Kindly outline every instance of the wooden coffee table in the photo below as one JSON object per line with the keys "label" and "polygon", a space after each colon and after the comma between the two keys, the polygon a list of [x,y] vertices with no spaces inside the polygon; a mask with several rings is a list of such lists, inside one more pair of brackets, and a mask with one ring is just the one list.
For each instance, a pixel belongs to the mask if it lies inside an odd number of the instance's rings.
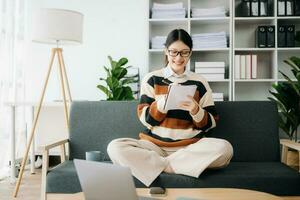
{"label": "wooden coffee table", "polygon": [[[159,199],[170,200],[174,200],[179,197],[186,197],[193,198],[201,200],[283,200],[280,197],[267,193],[250,190],[241,189],[219,188],[200,188],[195,189],[195,188],[191,189],[185,188],[171,188],[167,190],[166,196],[151,196]],[[83,193],[78,193],[74,194],[47,194],[47,200],[84,200]],[[151,197],[149,193],[149,189],[139,188],[138,187],[137,192],[139,196]]]}

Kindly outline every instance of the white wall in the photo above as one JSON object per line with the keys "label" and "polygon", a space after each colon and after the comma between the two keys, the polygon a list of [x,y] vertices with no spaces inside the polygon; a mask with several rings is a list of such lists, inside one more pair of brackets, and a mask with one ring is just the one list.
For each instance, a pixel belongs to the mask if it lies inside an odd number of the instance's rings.
{"label": "white wall", "polygon": [[[74,10],[78,11],[84,14],[84,25],[83,44],[78,46],[69,46],[63,47],[63,52],[73,99],[78,100],[97,100],[106,98],[96,87],[99,82],[99,77],[105,75],[102,66],[110,64],[106,56],[111,55],[115,60],[126,56],[129,60],[129,64],[139,68],[142,75],[147,72],[147,54],[148,36],[147,11],[148,3],[144,0],[132,0],[128,1],[122,0],[111,0],[107,1],[101,0],[28,0],[29,4],[28,11],[28,34],[30,38],[32,14],[39,8],[60,8]],[[34,43],[30,42],[28,54],[28,64],[26,70],[26,99],[29,101],[38,101],[44,81],[50,57],[50,48],[55,46]],[[49,101],[61,98],[59,87],[59,81],[56,69],[51,77],[47,91],[46,100]]]}

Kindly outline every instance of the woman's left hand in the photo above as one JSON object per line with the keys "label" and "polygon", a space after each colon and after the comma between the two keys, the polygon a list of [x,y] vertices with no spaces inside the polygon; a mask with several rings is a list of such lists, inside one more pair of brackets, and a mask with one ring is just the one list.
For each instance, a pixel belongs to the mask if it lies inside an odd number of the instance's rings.
{"label": "woman's left hand", "polygon": [[184,101],[179,104],[179,107],[190,112],[191,115],[195,115],[199,110],[199,106],[195,99],[191,96],[188,96],[188,98],[192,101]]}

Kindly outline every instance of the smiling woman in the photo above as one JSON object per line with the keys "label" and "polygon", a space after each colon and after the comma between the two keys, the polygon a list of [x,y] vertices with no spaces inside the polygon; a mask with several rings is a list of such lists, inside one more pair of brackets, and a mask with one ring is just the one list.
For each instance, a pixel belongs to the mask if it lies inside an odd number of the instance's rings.
{"label": "smiling woman", "polygon": [[[205,133],[216,126],[218,115],[216,111],[212,97],[212,91],[207,81],[201,75],[188,71],[186,67],[192,52],[193,43],[189,34],[184,29],[175,29],[169,33],[165,43],[165,67],[161,69],[147,74],[142,81],[140,102],[137,109],[137,113],[140,121],[147,127],[146,131],[139,134],[140,139],[122,138],[116,139],[110,142],[107,149],[108,154],[113,162],[125,166],[130,167],[133,175],[148,187],[161,172],[180,174],[194,177],[198,177],[206,168],[213,168],[224,167],[228,165],[231,159],[233,153],[233,149],[230,143],[224,139],[210,138],[205,138]],[[196,86],[196,93],[192,96],[186,96],[187,100],[181,101],[177,107],[173,107],[168,110],[166,106],[166,97],[169,91],[169,85],[179,84],[186,86]],[[183,95],[178,93],[175,95]]]}

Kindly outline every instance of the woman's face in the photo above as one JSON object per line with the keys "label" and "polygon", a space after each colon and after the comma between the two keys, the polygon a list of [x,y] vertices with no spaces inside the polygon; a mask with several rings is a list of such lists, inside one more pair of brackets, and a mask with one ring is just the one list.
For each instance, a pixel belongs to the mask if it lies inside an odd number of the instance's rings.
{"label": "woman's face", "polygon": [[165,54],[166,54],[168,59],[169,65],[176,74],[181,74],[184,72],[186,64],[187,64],[190,58],[191,54],[191,49],[185,44],[181,41],[177,40],[179,41],[174,42],[166,49],[165,50]]}

